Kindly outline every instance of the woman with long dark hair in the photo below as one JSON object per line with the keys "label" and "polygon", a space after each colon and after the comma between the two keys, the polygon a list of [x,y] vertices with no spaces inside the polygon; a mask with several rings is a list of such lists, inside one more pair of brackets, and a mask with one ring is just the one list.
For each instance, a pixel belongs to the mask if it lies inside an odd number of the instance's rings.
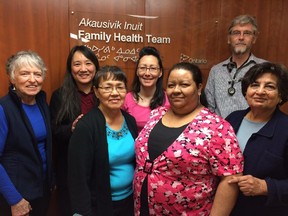
{"label": "woman with long dark hair", "polygon": [[165,92],[163,88],[163,80],[164,70],[161,59],[159,51],[154,47],[146,46],[139,52],[139,58],[136,66],[134,78],[132,85],[132,90],[126,96],[124,104],[122,108],[129,113],[135,117],[137,123],[138,131],[140,132],[146,123],[149,118],[150,112],[157,107],[164,105],[169,107],[169,103]]}
{"label": "woman with long dark hair", "polygon": [[97,58],[93,51],[85,46],[82,45],[73,47],[70,52],[67,59],[66,72],[62,86],[54,92],[53,92],[50,103],[50,107],[52,119],[52,126],[53,138],[56,155],[56,173],[57,185],[59,196],[59,203],[61,214],[62,216],[71,215],[70,209],[70,205],[67,187],[67,154],[69,141],[75,127],[79,119],[96,105],[96,99],[92,87],[93,86],[92,82],[95,75],[99,68],[99,63]]}

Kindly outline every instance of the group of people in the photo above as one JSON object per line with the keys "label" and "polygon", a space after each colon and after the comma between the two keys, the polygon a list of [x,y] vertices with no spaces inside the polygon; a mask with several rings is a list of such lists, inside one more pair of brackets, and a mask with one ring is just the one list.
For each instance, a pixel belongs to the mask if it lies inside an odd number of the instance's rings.
{"label": "group of people", "polygon": [[[42,59],[37,53],[30,51],[20,51],[8,59],[6,70],[11,84],[7,95],[0,99],[0,216],[19,216],[23,215],[42,216],[47,214],[51,190],[56,188],[58,195],[60,215],[88,216],[97,215],[117,216],[182,215],[238,216],[242,215],[283,216],[288,214],[288,134],[286,130],[288,123],[288,116],[278,108],[288,100],[288,71],[283,65],[272,63],[256,57],[251,53],[252,44],[256,42],[258,30],[255,18],[248,15],[242,15],[235,18],[228,29],[228,43],[231,49],[231,57],[211,68],[206,86],[204,89],[201,71],[198,66],[188,62],[175,63],[167,74],[166,89],[163,88],[164,69],[159,51],[154,47],[147,46],[140,50],[131,90],[128,91],[126,74],[120,67],[107,65],[100,68],[96,55],[87,46],[74,46],[67,57],[66,73],[62,86],[54,92],[48,106],[42,87],[47,69]],[[55,167],[56,183],[54,179],[53,167]]]}

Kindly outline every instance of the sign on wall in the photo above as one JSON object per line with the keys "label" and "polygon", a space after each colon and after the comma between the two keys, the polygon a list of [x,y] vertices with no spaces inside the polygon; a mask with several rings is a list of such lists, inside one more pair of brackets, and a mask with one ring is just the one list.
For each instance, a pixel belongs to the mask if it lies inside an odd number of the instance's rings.
{"label": "sign on wall", "polygon": [[[188,23],[174,17],[152,16],[146,16],[134,14],[105,14],[81,12],[72,11],[70,17],[70,42],[71,46],[78,44],[83,44],[90,48],[94,51],[102,65],[107,64],[115,64],[129,68],[134,68],[135,63],[140,49],[144,46],[154,46],[160,51],[164,65],[167,68],[180,61],[188,61],[204,67],[208,64],[207,52],[203,49],[193,49],[193,47],[201,45],[207,46],[208,36],[207,31],[211,31],[211,26],[215,29],[215,23],[213,22],[199,26],[199,24]],[[210,51],[209,55],[214,55]]]}

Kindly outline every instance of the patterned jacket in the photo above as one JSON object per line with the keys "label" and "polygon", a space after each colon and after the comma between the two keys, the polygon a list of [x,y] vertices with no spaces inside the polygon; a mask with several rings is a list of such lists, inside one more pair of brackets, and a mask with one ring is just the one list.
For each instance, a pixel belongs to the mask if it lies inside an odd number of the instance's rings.
{"label": "patterned jacket", "polygon": [[135,146],[136,150],[136,172],[134,178],[134,187],[135,207],[136,215],[140,215],[140,197],[142,185],[147,175],[148,185],[148,202],[150,215],[202,215],[200,216],[209,215],[220,176],[225,176],[239,173],[243,171],[243,157],[233,130],[229,123],[204,107],[199,114],[188,125],[176,140],[159,156],[153,161],[149,161],[149,155],[147,149],[147,145],[150,132],[167,111],[163,106],[152,111],[150,119],[136,140]]}

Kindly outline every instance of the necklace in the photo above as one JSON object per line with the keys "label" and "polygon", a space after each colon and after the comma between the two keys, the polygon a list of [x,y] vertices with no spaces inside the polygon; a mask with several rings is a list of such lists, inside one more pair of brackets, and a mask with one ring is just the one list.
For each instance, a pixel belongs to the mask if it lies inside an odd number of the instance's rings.
{"label": "necklace", "polygon": [[147,97],[145,97],[138,93],[138,97],[143,101],[150,101],[151,100],[153,96]]}
{"label": "necklace", "polygon": [[121,129],[117,131],[116,131],[112,129],[107,125],[106,126],[106,130],[107,136],[108,136],[113,139],[119,140],[120,139],[126,135],[128,134],[128,127],[125,121],[124,122],[124,123]]}

